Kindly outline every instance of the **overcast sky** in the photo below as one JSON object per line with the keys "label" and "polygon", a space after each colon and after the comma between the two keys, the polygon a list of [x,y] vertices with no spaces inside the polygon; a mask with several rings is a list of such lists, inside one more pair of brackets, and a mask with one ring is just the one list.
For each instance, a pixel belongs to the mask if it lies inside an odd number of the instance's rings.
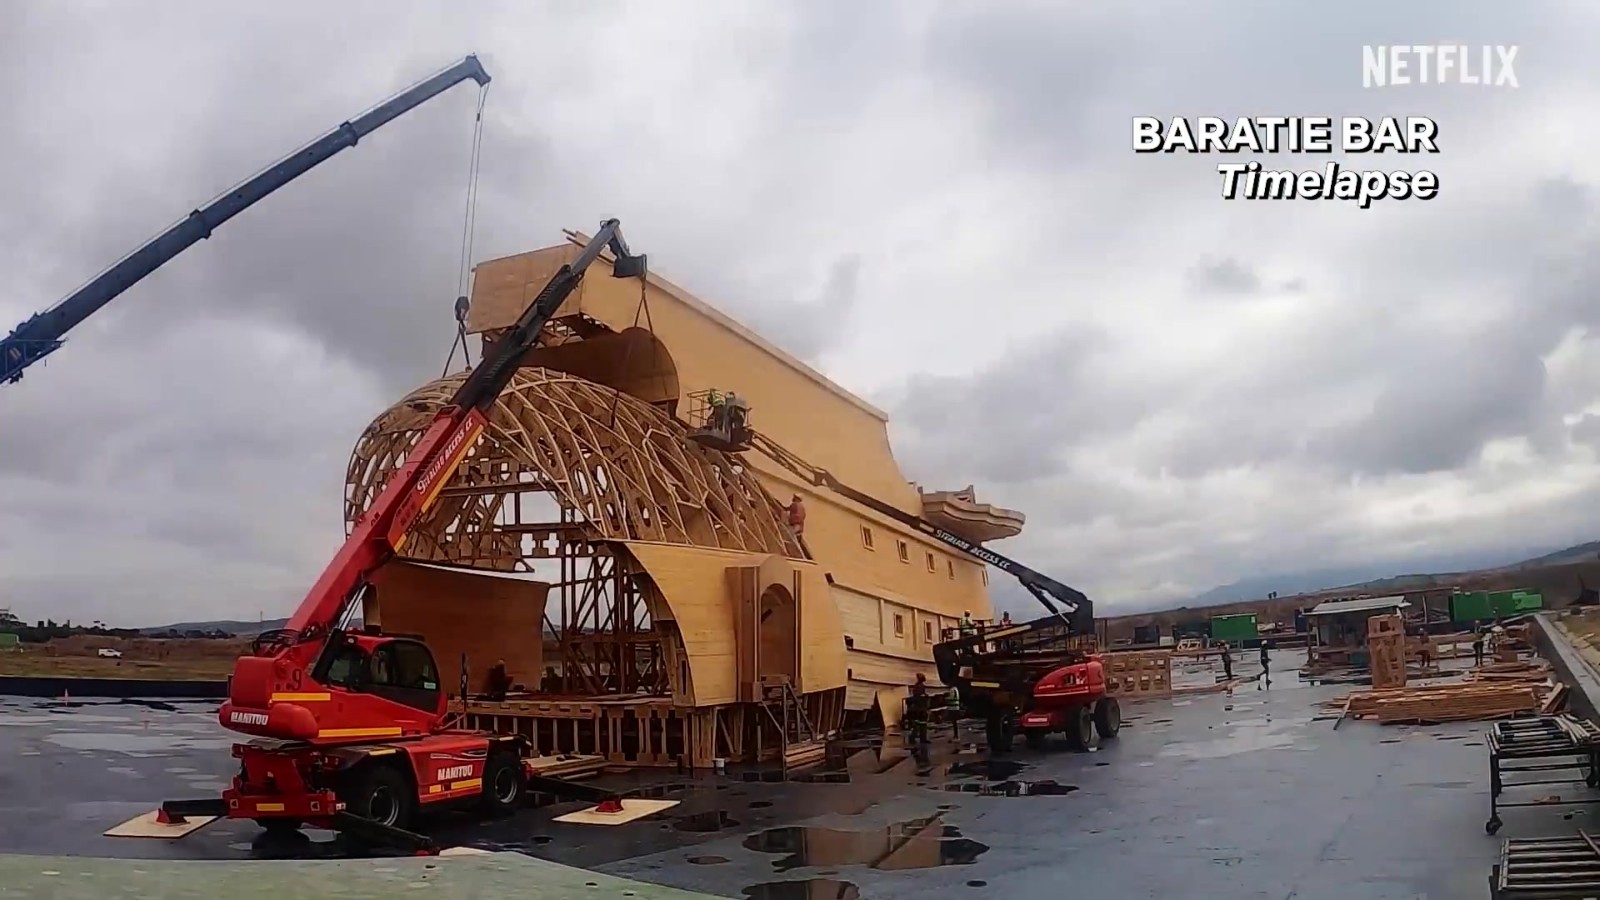
{"label": "overcast sky", "polygon": [[[13,0],[0,6],[0,331],[60,297],[203,200],[404,85],[475,50],[490,70],[475,260],[526,250],[615,215],[655,267],[888,410],[905,475],[934,489],[978,483],[980,498],[1026,511],[1026,533],[996,547],[1096,596],[1101,606],[1194,594],[1248,575],[1589,540],[1600,496],[1596,192],[1599,88],[1591,47],[1600,4],[1545,2],[1290,3],[832,2],[440,3]],[[339,543],[343,472],[354,438],[379,410],[440,371],[450,344],[475,88],[468,84],[411,113],[222,228],[79,328],[61,352],[0,393],[0,601],[23,615],[133,624],[288,613]],[[1443,152],[1423,159],[1335,156],[1349,165],[1437,171],[1442,191],[1434,202],[1222,201],[1215,157],[1135,156],[1129,147],[1133,115],[1433,115]],[[1362,44],[1517,44],[1518,90],[1451,86],[1362,90]]]}

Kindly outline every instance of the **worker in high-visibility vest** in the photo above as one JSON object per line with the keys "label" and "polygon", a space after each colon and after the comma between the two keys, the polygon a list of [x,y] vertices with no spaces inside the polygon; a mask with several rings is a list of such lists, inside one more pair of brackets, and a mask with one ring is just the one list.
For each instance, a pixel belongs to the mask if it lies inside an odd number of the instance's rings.
{"label": "worker in high-visibility vest", "polygon": [[720,392],[713,388],[708,390],[706,396],[708,411],[706,427],[713,429],[720,429],[724,427],[723,423],[725,408],[725,399]]}
{"label": "worker in high-visibility vest", "polygon": [[909,696],[905,704],[904,720],[907,727],[909,743],[916,744],[929,744],[928,732],[930,705],[925,674],[918,672],[915,681],[910,687]]}

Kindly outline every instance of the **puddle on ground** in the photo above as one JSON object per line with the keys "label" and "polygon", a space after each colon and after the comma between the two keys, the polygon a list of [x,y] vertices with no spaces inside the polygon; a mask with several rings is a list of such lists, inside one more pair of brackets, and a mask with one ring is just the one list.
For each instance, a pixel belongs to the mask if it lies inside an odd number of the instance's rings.
{"label": "puddle on ground", "polygon": [[133,756],[152,756],[167,755],[179,750],[228,750],[234,742],[231,737],[194,738],[176,736],[169,734],[135,735],[128,734],[77,732],[60,732],[45,736],[46,741],[71,750],[117,752]]}
{"label": "puddle on ground", "polygon": [[1005,781],[1025,769],[1026,764],[1009,760],[979,760],[977,761],[950,764],[947,769],[947,774],[951,776],[975,776],[990,781]]}
{"label": "puddle on ground", "polygon": [[707,833],[738,827],[740,823],[723,811],[709,811],[705,812],[679,816],[673,820],[672,825],[676,830],[699,833]]}
{"label": "puddle on ground", "polygon": [[966,882],[966,886],[971,887],[983,887],[987,886],[987,882],[983,880],[970,880]]}
{"label": "puddle on ground", "polygon": [[823,878],[809,880],[769,882],[745,886],[743,893],[752,900],[860,900],[860,891],[853,883]]}
{"label": "puddle on ground", "polygon": [[1031,781],[1006,780],[1008,781],[986,783],[970,782],[944,785],[942,790],[986,796],[1003,796],[1007,797],[1030,796],[1064,795],[1079,789],[1074,785],[1063,785],[1053,780]]}
{"label": "puddle on ground", "polygon": [[768,808],[773,806],[773,802],[766,800],[757,800],[748,803],[748,807],[752,809]]}
{"label": "puddle on ground", "polygon": [[178,707],[166,701],[142,699],[124,698],[119,700],[119,704],[140,706],[157,711],[168,712],[179,712]]}
{"label": "puddle on ground", "polygon": [[882,870],[904,870],[970,864],[989,849],[987,845],[959,837],[959,829],[941,825],[936,816],[900,822],[878,831],[855,831],[832,828],[795,826],[771,829],[752,834],[742,843],[745,848],[753,851],[786,855],[773,863],[773,868],[779,872],[804,867],[832,867],[860,865]]}
{"label": "puddle on ground", "polygon": [[1169,743],[1159,751],[1158,756],[1192,759],[1216,759],[1252,751],[1287,748],[1295,743],[1298,736],[1296,732],[1312,721],[1309,717],[1295,718],[1281,716],[1276,720],[1265,718],[1242,719],[1216,726],[1217,730],[1230,732],[1226,736],[1208,740]]}
{"label": "puddle on ground", "polygon": [[729,862],[729,858],[720,856],[710,855],[705,855],[701,856],[692,856],[687,858],[687,862],[693,865],[717,865]]}
{"label": "puddle on ground", "polygon": [[481,840],[471,842],[471,847],[492,852],[506,852],[529,853],[533,847],[551,843],[551,837],[544,835],[533,835],[525,840],[500,842]]}
{"label": "puddle on ground", "polygon": [[794,775],[790,780],[801,783],[851,783],[851,774],[845,770],[818,770]]}

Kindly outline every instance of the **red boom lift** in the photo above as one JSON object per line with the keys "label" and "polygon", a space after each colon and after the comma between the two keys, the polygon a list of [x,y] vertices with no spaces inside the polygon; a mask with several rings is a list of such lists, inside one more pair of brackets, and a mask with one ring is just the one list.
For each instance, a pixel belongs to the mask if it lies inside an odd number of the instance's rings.
{"label": "red boom lift", "polygon": [[417,441],[284,628],[265,633],[237,661],[219,720],[229,729],[257,737],[232,748],[242,767],[218,807],[217,801],[171,801],[162,807],[167,818],[209,814],[252,819],[269,829],[298,829],[302,824],[333,829],[426,853],[432,842],[407,830],[421,808],[475,801],[496,812],[516,806],[529,784],[549,788],[524,770],[524,739],[447,727],[447,698],[433,654],[419,637],[387,634],[369,626],[358,632],[346,629],[375,572],[403,546],[408,530],[424,514],[487,427],[486,414],[549,318],[575,289],[604,249],[612,251],[614,278],[646,277],[646,256],[631,254],[614,219],[605,221],[574,262],[559,269],[512,328],[494,344]]}

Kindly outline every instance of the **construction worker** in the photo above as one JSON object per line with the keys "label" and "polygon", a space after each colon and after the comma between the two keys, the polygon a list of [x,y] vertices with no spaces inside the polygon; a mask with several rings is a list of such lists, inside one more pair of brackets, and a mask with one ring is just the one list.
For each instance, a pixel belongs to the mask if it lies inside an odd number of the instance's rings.
{"label": "construction worker", "polygon": [[1221,652],[1221,659],[1224,669],[1224,679],[1232,681],[1233,677],[1232,665],[1233,661],[1230,645],[1226,642],[1220,641],[1218,642]]}
{"label": "construction worker", "polygon": [[1261,681],[1270,687],[1269,651],[1271,647],[1270,641],[1264,640],[1260,643],[1259,656],[1262,671],[1261,674]]}
{"label": "construction worker", "polygon": [[962,618],[958,621],[958,632],[963,639],[976,633],[976,624],[973,620],[970,611],[964,611]]}
{"label": "construction worker", "polygon": [[715,430],[722,430],[725,426],[725,398],[716,388],[710,388],[705,395],[708,408],[706,427]]}
{"label": "construction worker", "polygon": [[1481,626],[1475,625],[1474,630],[1473,642],[1474,666],[1482,666],[1484,658],[1484,636],[1481,630]]}
{"label": "construction worker", "polygon": [[1011,626],[1013,623],[1010,615],[1008,611],[1004,611],[999,624],[1002,628]]}
{"label": "construction worker", "polygon": [[507,671],[505,661],[501,658],[491,669],[487,681],[487,689],[488,699],[492,701],[504,701],[512,685],[511,679]]}
{"label": "construction worker", "polygon": [[796,494],[792,497],[791,503],[788,508],[788,525],[797,537],[802,536],[806,515],[806,511],[800,495]]}
{"label": "construction worker", "polygon": [[731,437],[737,438],[739,434],[746,427],[746,416],[749,405],[736,394],[731,392],[727,395],[727,400],[725,405],[729,432]]}
{"label": "construction worker", "polygon": [[908,733],[908,744],[929,744],[928,730],[929,702],[925,675],[919,672],[909,690],[909,695],[905,709],[905,721]]}

